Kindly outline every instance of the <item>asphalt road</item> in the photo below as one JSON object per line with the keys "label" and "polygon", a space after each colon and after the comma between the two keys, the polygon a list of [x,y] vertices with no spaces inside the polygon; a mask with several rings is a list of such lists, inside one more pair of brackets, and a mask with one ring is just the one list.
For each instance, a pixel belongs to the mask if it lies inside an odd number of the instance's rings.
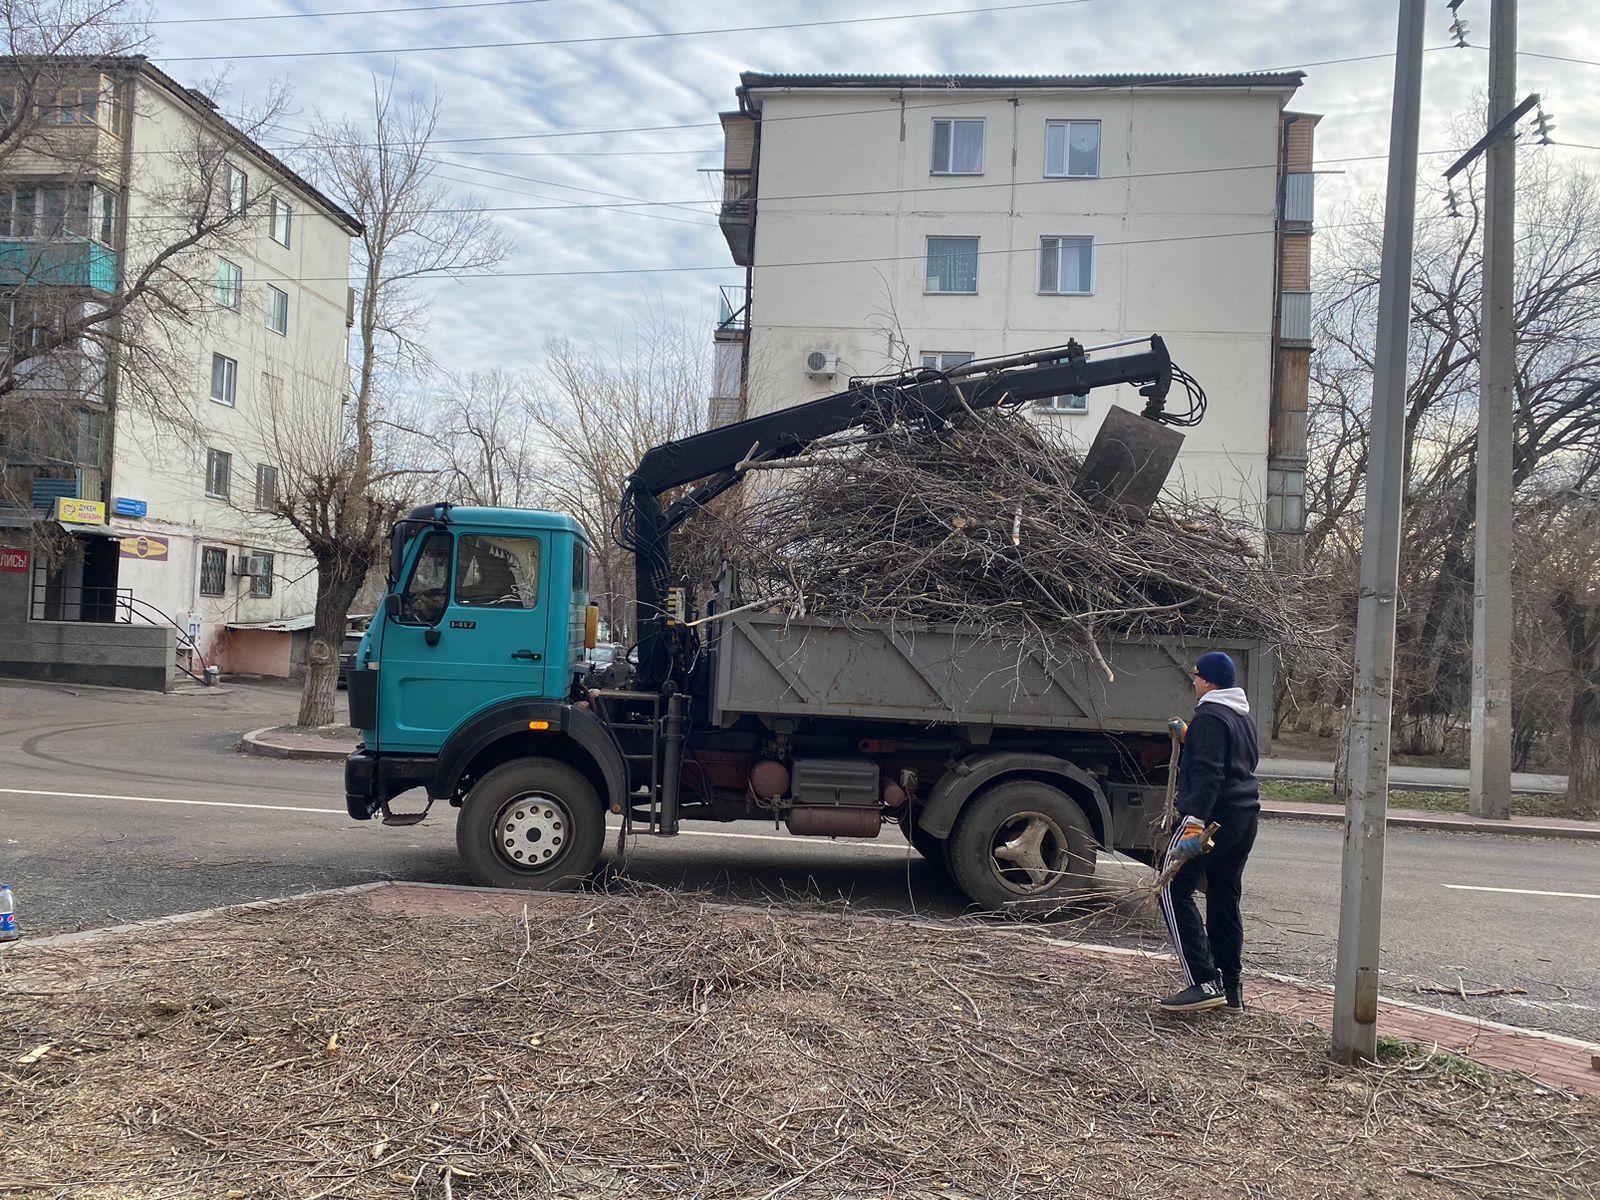
{"label": "asphalt road", "polygon": [[[400,829],[350,821],[344,813],[339,765],[258,759],[234,751],[240,732],[288,720],[296,697],[283,687],[239,686],[161,696],[107,690],[13,684],[0,686],[0,878],[14,887],[25,932],[56,932],[381,879],[469,883],[455,858],[453,813],[436,811],[423,825]],[[1389,832],[1383,941],[1384,990],[1410,999],[1600,1042],[1600,844],[1399,830]],[[876,841],[843,842],[796,838],[752,824],[696,830],[671,841],[636,840],[628,856],[627,876],[657,886],[692,889],[732,900],[777,900],[944,918],[963,911],[959,893],[890,831]],[[1331,980],[1335,949],[1341,831],[1335,827],[1273,820],[1264,824],[1246,879],[1247,967]],[[1087,914],[1067,929],[1071,937],[1158,947],[1164,939],[1156,918],[1127,903]],[[1526,994],[1463,1000],[1414,990],[1459,984],[1466,989],[1512,986]],[[1143,867],[1102,858],[1102,875],[1132,883],[1149,876]]]}

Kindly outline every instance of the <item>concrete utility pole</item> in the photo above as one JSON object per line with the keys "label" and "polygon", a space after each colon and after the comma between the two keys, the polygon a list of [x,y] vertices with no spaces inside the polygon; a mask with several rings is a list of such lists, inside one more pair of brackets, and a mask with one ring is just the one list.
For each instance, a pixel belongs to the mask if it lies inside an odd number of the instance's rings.
{"label": "concrete utility pole", "polygon": [[1424,24],[1423,0],[1400,0],[1391,128],[1366,502],[1362,545],[1348,795],[1346,809],[1333,1026],[1333,1052],[1339,1062],[1375,1059],[1381,914],[1399,554],[1403,492],[1404,424]]}
{"label": "concrete utility pole", "polygon": [[[1477,459],[1470,812],[1485,819],[1510,819],[1511,726],[1511,582],[1514,331],[1514,241],[1515,137],[1508,129],[1489,143],[1487,154],[1480,368],[1480,403]],[[1515,104],[1517,24],[1516,0],[1491,0],[1488,129],[1507,117]]]}

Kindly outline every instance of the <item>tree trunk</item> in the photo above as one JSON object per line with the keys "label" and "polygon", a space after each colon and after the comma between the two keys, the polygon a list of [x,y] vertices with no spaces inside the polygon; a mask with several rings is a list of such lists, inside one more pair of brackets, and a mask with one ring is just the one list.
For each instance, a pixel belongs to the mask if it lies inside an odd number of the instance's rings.
{"label": "tree trunk", "polygon": [[1599,681],[1578,679],[1576,683],[1570,719],[1570,741],[1569,782],[1562,815],[1575,818],[1600,818],[1600,687],[1595,686]]}
{"label": "tree trunk", "polygon": [[1417,707],[1403,718],[1396,733],[1396,751],[1403,754],[1421,756],[1438,756],[1444,754],[1449,720],[1449,713],[1424,711]]}
{"label": "tree trunk", "polygon": [[348,613],[365,577],[365,570],[350,562],[346,555],[318,553],[317,591],[307,673],[296,724],[303,727],[334,725],[339,655],[346,634]]}
{"label": "tree trunk", "polygon": [[1333,766],[1333,790],[1336,797],[1348,800],[1350,793],[1350,761],[1351,741],[1353,730],[1353,704],[1344,707],[1340,714],[1337,749]]}

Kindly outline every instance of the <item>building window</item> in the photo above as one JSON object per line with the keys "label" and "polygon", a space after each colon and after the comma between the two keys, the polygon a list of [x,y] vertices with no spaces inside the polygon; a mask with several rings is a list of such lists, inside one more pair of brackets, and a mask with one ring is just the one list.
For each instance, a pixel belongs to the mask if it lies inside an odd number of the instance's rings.
{"label": "building window", "polygon": [[288,326],[288,318],[289,298],[287,292],[267,284],[266,326],[277,333],[286,335]]}
{"label": "building window", "polygon": [[251,576],[250,595],[256,598],[270,598],[273,594],[274,554],[263,550],[248,551],[249,556],[260,560],[261,571]]}
{"label": "building window", "polygon": [[214,449],[208,449],[207,454],[205,492],[208,497],[225,500],[229,498],[231,478],[231,454]]}
{"label": "building window", "polygon": [[104,437],[104,413],[94,409],[80,409],[77,414],[76,447],[76,463],[97,466],[102,462]]}
{"label": "building window", "polygon": [[288,202],[277,197],[273,197],[270,203],[270,235],[272,239],[285,247],[289,247],[291,243],[291,231],[292,213]]}
{"label": "building window", "polygon": [[1269,532],[1289,534],[1303,534],[1305,530],[1305,492],[1306,472],[1302,469],[1289,469],[1269,468],[1266,514],[1266,525]]}
{"label": "building window", "polygon": [[925,291],[931,293],[977,293],[979,239],[974,237],[928,237],[927,243]]}
{"label": "building window", "polygon": [[1100,146],[1101,126],[1099,121],[1063,121],[1046,122],[1045,175],[1050,178],[1094,178],[1100,175]]}
{"label": "building window", "polygon": [[276,466],[268,464],[258,464],[256,473],[255,504],[258,509],[270,509],[277,499],[278,473]]}
{"label": "building window", "polygon": [[242,293],[242,268],[226,259],[219,259],[217,274],[217,304],[236,311],[240,310]]}
{"label": "building window", "polygon": [[237,361],[219,353],[213,353],[210,398],[214,401],[230,407],[234,407],[236,400]]}
{"label": "building window", "polygon": [[227,563],[228,559],[227,549],[220,547],[207,546],[202,548],[201,557],[199,590],[201,595],[214,596],[221,596],[226,594]]}
{"label": "building window", "polygon": [[979,175],[983,174],[984,142],[984,119],[934,119],[933,124],[933,145],[931,174]]}
{"label": "building window", "polygon": [[225,167],[225,183],[229,215],[243,215],[248,202],[248,175],[241,169],[230,164]]}
{"label": "building window", "polygon": [[108,190],[92,185],[44,185],[0,191],[0,237],[55,239],[71,236],[90,237],[103,244],[112,245],[115,234],[116,196]]}
{"label": "building window", "polygon": [[925,369],[940,371],[947,371],[971,362],[974,356],[971,352],[925,352],[921,356],[921,366]]}
{"label": "building window", "polygon": [[1088,412],[1088,393],[1081,393],[1039,398],[1033,405],[1037,410],[1054,413],[1073,414],[1084,414]]}
{"label": "building window", "polygon": [[1086,295],[1093,291],[1093,238],[1078,236],[1067,237],[1047,236],[1041,238],[1039,292],[1043,294],[1063,294]]}

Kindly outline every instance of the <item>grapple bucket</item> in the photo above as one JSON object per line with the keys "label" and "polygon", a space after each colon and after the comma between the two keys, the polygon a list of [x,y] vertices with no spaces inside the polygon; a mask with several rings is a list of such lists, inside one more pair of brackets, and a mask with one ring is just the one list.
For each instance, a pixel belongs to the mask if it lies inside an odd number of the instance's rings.
{"label": "grapple bucket", "polygon": [[1093,501],[1122,509],[1128,516],[1146,516],[1167,481],[1185,435],[1167,425],[1113,405],[1083,460],[1076,491]]}

